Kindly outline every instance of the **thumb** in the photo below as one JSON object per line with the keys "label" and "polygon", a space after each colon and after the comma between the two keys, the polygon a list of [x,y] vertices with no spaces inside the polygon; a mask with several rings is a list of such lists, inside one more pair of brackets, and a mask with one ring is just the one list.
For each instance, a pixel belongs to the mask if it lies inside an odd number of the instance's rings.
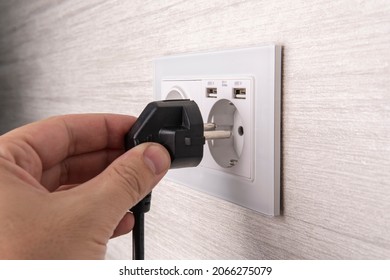
{"label": "thumb", "polygon": [[86,191],[88,196],[93,197],[92,201],[97,202],[100,209],[108,210],[118,218],[122,218],[125,211],[126,211],[137,203],[152,190],[152,189],[162,178],[166,173],[169,168],[171,160],[168,151],[161,145],[154,143],[145,143],[135,147],[128,151],[118,158],[100,174],[91,180],[85,183],[82,191]]}

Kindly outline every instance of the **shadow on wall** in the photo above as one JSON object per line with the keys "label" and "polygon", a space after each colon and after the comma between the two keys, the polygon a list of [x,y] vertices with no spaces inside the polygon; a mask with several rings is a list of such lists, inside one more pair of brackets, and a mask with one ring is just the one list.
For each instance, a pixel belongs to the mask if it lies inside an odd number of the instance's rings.
{"label": "shadow on wall", "polygon": [[23,59],[23,63],[21,63],[23,56],[22,51],[22,47],[24,43],[27,29],[23,21],[23,18],[17,17],[15,12],[18,7],[10,1],[3,1],[0,5],[0,135],[14,128],[26,123],[26,98],[24,96],[28,89],[31,78],[29,74],[33,73],[31,68]]}

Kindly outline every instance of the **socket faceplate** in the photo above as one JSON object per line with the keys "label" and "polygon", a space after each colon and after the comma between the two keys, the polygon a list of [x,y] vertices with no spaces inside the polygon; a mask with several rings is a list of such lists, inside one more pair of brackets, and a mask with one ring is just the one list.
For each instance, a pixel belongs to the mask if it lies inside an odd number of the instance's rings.
{"label": "socket faceplate", "polygon": [[268,215],[280,215],[280,160],[281,56],[281,47],[272,45],[260,47],[217,52],[165,57],[155,60],[155,79],[154,88],[156,100],[187,98],[195,101],[200,108],[204,122],[213,121],[220,122],[222,126],[228,126],[232,124],[234,139],[234,150],[228,150],[232,145],[226,140],[208,141],[204,149],[204,157],[199,167],[174,170],[168,172],[167,178],[192,188],[203,191],[221,198]]}
{"label": "socket faceplate", "polygon": [[[248,180],[253,180],[254,173],[253,144],[253,125],[254,121],[253,102],[253,78],[240,77],[226,79],[207,77],[209,78],[194,78],[186,80],[181,78],[176,79],[162,80],[161,85],[161,99],[177,99],[179,91],[183,97],[193,100],[197,103],[201,111],[204,122],[209,122],[216,123],[218,129],[225,129],[232,130],[233,137],[230,139],[216,140],[208,141],[204,149],[204,156],[200,166],[213,169],[222,172],[239,176]],[[245,98],[236,98],[234,91],[238,86],[242,89],[246,90]]]}

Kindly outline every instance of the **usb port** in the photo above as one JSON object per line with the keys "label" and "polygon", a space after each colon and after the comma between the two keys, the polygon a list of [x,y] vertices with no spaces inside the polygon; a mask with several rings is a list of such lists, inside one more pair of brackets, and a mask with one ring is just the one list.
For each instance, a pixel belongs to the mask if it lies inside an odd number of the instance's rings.
{"label": "usb port", "polygon": [[217,88],[206,88],[206,97],[209,98],[217,98]]}
{"label": "usb port", "polygon": [[246,99],[246,88],[233,88],[233,98],[238,99]]}

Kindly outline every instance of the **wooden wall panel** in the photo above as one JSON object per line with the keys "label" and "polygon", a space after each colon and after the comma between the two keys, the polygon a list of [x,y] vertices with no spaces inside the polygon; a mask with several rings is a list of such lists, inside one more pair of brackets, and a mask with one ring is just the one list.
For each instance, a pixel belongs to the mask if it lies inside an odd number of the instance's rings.
{"label": "wooden wall panel", "polygon": [[[273,41],[283,46],[282,198],[283,216],[270,218],[164,180],[154,193],[152,210],[147,216],[147,258],[154,259],[258,259],[307,259],[390,258],[390,47],[390,4],[387,0],[369,1],[242,1],[238,0],[220,1],[101,1],[45,0],[23,1],[14,0],[0,2],[0,133],[27,122],[53,115],[80,112],[111,112],[137,115],[152,98],[152,60],[165,55],[253,46]],[[111,241],[107,258],[130,258],[130,235]]]}

